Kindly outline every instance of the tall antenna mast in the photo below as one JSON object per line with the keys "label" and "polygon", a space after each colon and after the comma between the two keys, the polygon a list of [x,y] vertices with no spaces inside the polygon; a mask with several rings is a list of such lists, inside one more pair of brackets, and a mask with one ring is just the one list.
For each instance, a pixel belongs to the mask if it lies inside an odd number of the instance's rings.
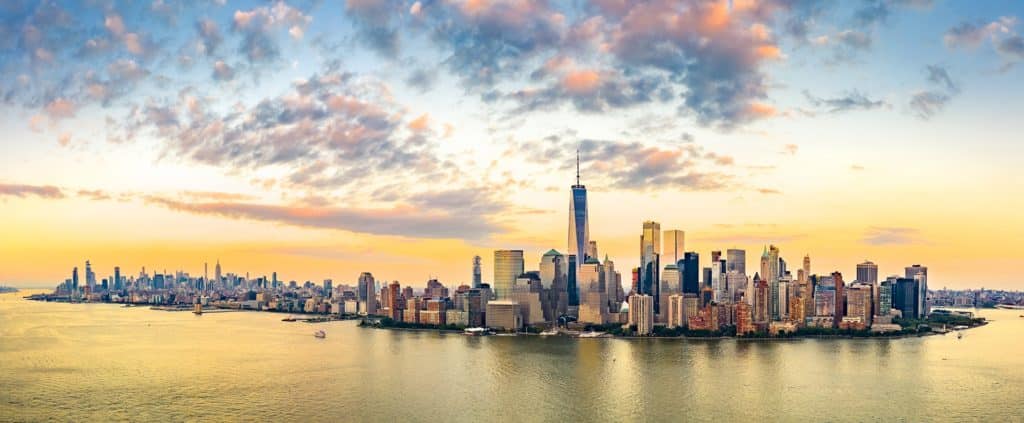
{"label": "tall antenna mast", "polygon": [[576,154],[576,171],[577,169],[576,176],[577,184],[575,185],[580,185],[579,156],[579,150],[577,147]]}

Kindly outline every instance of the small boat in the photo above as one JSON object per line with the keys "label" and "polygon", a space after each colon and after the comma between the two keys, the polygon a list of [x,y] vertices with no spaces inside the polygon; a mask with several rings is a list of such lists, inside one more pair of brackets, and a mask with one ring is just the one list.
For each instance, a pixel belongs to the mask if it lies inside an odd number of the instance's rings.
{"label": "small boat", "polygon": [[282,321],[287,322],[293,322],[297,320],[294,316],[289,316],[286,318],[282,319]]}
{"label": "small boat", "polygon": [[489,328],[477,327],[472,328],[465,328],[463,334],[469,336],[485,336],[490,334]]}
{"label": "small boat", "polygon": [[578,338],[596,338],[604,336],[605,334],[604,332],[600,332],[590,331],[588,332],[584,332],[579,334]]}
{"label": "small boat", "polygon": [[963,338],[963,334],[962,332],[958,332],[957,335],[957,339],[961,339]]}
{"label": "small boat", "polygon": [[546,330],[539,333],[540,336],[551,336],[558,335],[559,332],[555,330]]}
{"label": "small boat", "polygon": [[317,330],[319,331],[314,332],[314,337],[322,339],[326,337],[326,335],[325,331],[321,330]]}

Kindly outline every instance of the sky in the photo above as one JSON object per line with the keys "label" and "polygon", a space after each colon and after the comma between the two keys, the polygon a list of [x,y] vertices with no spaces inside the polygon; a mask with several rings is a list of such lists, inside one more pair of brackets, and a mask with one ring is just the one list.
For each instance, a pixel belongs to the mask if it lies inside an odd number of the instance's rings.
{"label": "sky", "polygon": [[154,0],[41,2],[10,0],[0,6],[0,284],[53,287],[89,259],[99,276],[167,269],[199,274],[219,260],[226,272],[264,276],[276,271],[282,280],[353,283],[360,272],[418,287],[434,276],[450,287],[470,281],[472,256],[483,256],[485,282],[492,274],[493,249],[523,249],[530,270],[548,249],[566,251],[569,197],[579,151],[581,180],[589,190],[590,236],[629,281],[629,268],[637,265],[643,220],[686,231],[686,249],[699,252],[704,265],[714,249],[745,248],[751,270],[765,245],[774,243],[793,266],[810,254],[813,273],[842,272],[853,280],[857,262],[873,260],[884,277],[914,263],[929,266],[930,287],[1024,289],[1017,275],[1024,252],[1024,182],[1017,165],[1024,153],[1018,128],[1024,104],[1024,3],[1018,1],[866,0],[835,2],[804,0],[573,0],[331,0],[248,2]]}

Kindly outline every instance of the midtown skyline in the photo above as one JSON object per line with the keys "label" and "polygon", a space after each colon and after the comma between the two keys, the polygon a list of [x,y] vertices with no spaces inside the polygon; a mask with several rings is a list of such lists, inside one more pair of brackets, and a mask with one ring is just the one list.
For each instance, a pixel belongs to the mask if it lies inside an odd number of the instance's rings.
{"label": "midtown skyline", "polygon": [[[712,250],[744,249],[752,261],[765,244],[779,245],[792,266],[809,253],[817,270],[855,275],[857,264],[870,259],[883,277],[918,262],[931,268],[930,287],[1019,289],[1014,270],[1024,248],[1009,241],[1024,236],[1022,182],[1014,170],[1022,152],[1013,117],[1023,115],[1021,4],[1013,2],[959,3],[932,1],[847,3],[826,11],[810,2],[629,2],[597,1],[575,5],[541,2],[401,2],[347,1],[318,4],[234,2],[206,7],[173,4],[88,6],[75,3],[4,5],[0,32],[10,41],[0,45],[1,140],[0,171],[0,285],[51,287],[87,257],[103,276],[117,266],[130,275],[142,267],[203,274],[203,262],[296,280],[349,280],[368,270],[381,279],[417,283],[432,276],[447,282],[471,283],[471,257],[484,256],[482,275],[492,275],[491,251],[520,248],[531,268],[549,248],[568,252],[565,226],[576,151],[580,154],[579,184],[587,186],[587,236],[624,271],[640,264],[637,239],[644,220],[686,232],[685,249],[707,257]],[[650,57],[638,45],[662,46],[663,57]]]}

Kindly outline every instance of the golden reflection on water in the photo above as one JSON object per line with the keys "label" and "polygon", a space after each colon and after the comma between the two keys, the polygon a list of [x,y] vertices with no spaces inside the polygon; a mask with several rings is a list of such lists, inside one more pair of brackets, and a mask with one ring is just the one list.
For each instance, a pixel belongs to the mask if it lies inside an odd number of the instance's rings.
{"label": "golden reflection on water", "polygon": [[[960,341],[953,335],[893,340],[802,340],[770,341],[647,339],[576,339],[536,337],[467,337],[456,334],[361,329],[351,321],[315,325],[281,322],[281,314],[243,312],[197,315],[100,304],[39,303],[22,300],[21,293],[0,296],[0,420],[108,421],[113,420],[273,420],[306,421],[457,420],[580,421],[689,420],[693,421],[862,420],[1021,420],[1024,415],[1024,320],[1015,311],[979,310],[994,321],[987,326],[967,331]],[[328,332],[326,340],[312,337],[317,328]]]}

